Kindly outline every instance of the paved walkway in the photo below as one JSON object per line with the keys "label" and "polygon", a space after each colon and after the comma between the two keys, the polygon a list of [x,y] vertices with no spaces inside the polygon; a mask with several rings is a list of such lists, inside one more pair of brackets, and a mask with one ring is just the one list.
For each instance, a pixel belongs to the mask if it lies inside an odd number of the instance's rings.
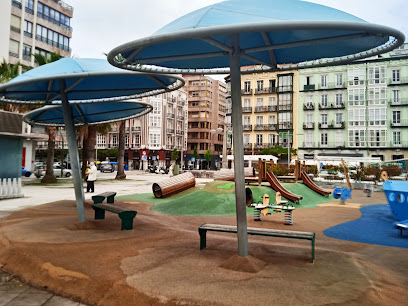
{"label": "paved walkway", "polygon": [[[39,180],[34,177],[28,178],[22,177],[24,198],[10,199],[0,200],[0,219],[17,210],[60,200],[75,200],[75,196],[71,178],[67,179],[59,179],[60,183],[55,186],[43,186],[39,184]],[[52,294],[48,292],[31,287],[21,282],[17,279],[1,270],[0,266],[0,306],[70,306],[85,305]],[[122,181],[118,181],[114,180],[116,173],[102,173],[98,172],[98,177],[95,183],[95,193],[113,190],[119,195],[143,193],[151,192],[153,183],[169,178],[169,175],[156,174],[152,174],[141,171],[126,171],[127,179]],[[197,184],[205,183],[213,179],[196,179]],[[91,199],[92,193],[85,193],[85,199]]]}

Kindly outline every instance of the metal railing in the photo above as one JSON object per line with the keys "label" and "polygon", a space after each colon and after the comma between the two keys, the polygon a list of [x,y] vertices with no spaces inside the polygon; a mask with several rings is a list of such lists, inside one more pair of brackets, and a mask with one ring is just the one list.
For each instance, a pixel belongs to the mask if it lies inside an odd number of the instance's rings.
{"label": "metal railing", "polygon": [[32,38],[33,36],[33,34],[29,32],[25,31],[24,32],[24,36],[29,37],[27,38]]}
{"label": "metal railing", "polygon": [[29,14],[34,15],[34,10],[27,7],[25,7],[25,12]]}
{"label": "metal railing", "polygon": [[252,95],[252,89],[246,89],[248,90],[242,89],[241,92],[242,95]]}
{"label": "metal railing", "polygon": [[21,9],[22,9],[22,5],[21,2],[13,0],[11,1],[13,6],[18,8]]}
{"label": "metal railing", "polygon": [[252,125],[243,125],[243,130],[246,131],[252,131]]}
{"label": "metal railing", "polygon": [[174,129],[167,128],[167,133],[170,134],[174,134]]}
{"label": "metal railing", "polygon": [[37,34],[36,36],[36,40],[38,40],[48,44],[56,47],[60,49],[71,53],[71,48],[54,41],[42,36]]}
{"label": "metal railing", "polygon": [[314,129],[315,125],[314,127],[314,123],[304,123],[303,125],[303,129]]}
{"label": "metal railing", "polygon": [[37,12],[37,16],[53,24],[61,27],[71,32],[73,31],[72,27],[68,25],[64,24],[57,20],[49,17],[40,12]]}
{"label": "metal railing", "polygon": [[304,104],[303,106],[303,110],[314,110],[315,108],[313,102],[312,104],[308,103],[310,104]]}
{"label": "metal railing", "polygon": [[408,104],[408,99],[406,98],[401,98],[399,99],[390,99],[389,102],[390,106],[397,106],[395,107],[402,106],[407,106]]}
{"label": "metal railing", "polygon": [[70,10],[72,13],[74,9],[73,8],[73,7],[64,2],[60,0],[51,0],[55,3],[56,3],[69,10]]}
{"label": "metal railing", "polygon": [[243,113],[252,113],[252,107],[243,107],[242,110]]}
{"label": "metal railing", "polygon": [[390,125],[392,128],[405,127],[403,128],[408,127],[408,120],[402,120],[401,122],[401,120],[398,122],[390,122]]}
{"label": "metal railing", "polygon": [[21,33],[21,29],[17,27],[10,25],[10,29],[14,32],[19,33]]}
{"label": "metal railing", "polygon": [[244,144],[244,149],[248,150],[252,150],[252,143],[248,143]]}

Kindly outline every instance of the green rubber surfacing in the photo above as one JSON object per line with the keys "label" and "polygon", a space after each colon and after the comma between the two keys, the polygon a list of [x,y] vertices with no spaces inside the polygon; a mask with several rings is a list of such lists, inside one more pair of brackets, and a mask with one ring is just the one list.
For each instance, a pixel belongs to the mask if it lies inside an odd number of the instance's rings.
{"label": "green rubber surfacing", "polygon": [[[227,189],[226,182],[216,181],[205,184],[205,188],[195,187],[168,198],[155,198],[153,193],[138,194],[121,196],[116,197],[117,199],[139,201],[153,204],[152,211],[165,215],[182,216],[232,216],[236,215],[234,185],[230,185],[230,189]],[[320,204],[326,203],[334,200],[333,196],[325,197],[320,195],[301,183],[293,184],[281,184],[293,193],[304,196],[300,203],[295,205],[296,209],[309,208],[313,208]],[[262,198],[265,193],[268,193],[272,202],[275,198],[276,193],[272,188],[264,186],[260,187],[256,186],[249,186],[253,194],[254,203],[258,202],[262,202]],[[253,215],[253,208],[246,208],[247,215]]]}

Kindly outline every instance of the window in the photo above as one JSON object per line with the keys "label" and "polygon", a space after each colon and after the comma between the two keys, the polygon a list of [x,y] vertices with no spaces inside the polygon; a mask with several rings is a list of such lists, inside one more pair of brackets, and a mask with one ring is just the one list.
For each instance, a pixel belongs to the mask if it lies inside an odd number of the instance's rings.
{"label": "window", "polygon": [[349,146],[352,147],[365,147],[365,130],[349,130]]}
{"label": "window", "polygon": [[275,146],[275,135],[273,134],[268,134],[268,143],[269,147]]}
{"label": "window", "polygon": [[323,146],[327,146],[328,144],[328,134],[326,133],[322,133],[321,136],[321,145]]}
{"label": "window", "polygon": [[280,94],[279,97],[279,110],[291,110],[292,100],[292,95],[290,94]]}
{"label": "window", "polygon": [[321,75],[321,88],[327,88],[327,75]]}
{"label": "window", "polygon": [[399,131],[393,131],[393,145],[401,145],[401,132]]}
{"label": "window", "polygon": [[306,76],[306,85],[313,85],[313,77],[311,76]]}
{"label": "window", "polygon": [[25,3],[25,7],[31,10],[35,9],[34,8],[34,0],[26,0]]}
{"label": "window", "polygon": [[336,74],[336,87],[343,87],[343,74]]}
{"label": "window", "polygon": [[244,125],[250,125],[250,116],[244,116]]}
{"label": "window", "polygon": [[256,124],[259,125],[263,125],[263,116],[256,116]]}
{"label": "window", "polygon": [[313,114],[309,114],[307,115],[306,116],[305,121],[306,125],[312,125],[310,124],[314,123],[314,118]]}
{"label": "window", "polygon": [[257,134],[256,137],[256,144],[258,145],[262,145],[263,143],[263,135],[261,134]]}
{"label": "window", "polygon": [[364,109],[354,109],[350,110],[349,108],[348,113],[348,122],[350,126],[365,126],[366,124],[366,110]]}
{"label": "window", "polygon": [[280,92],[287,91],[292,91],[292,75],[285,75],[283,76],[279,76],[279,90]]}
{"label": "window", "polygon": [[306,107],[309,108],[313,108],[313,96],[309,95],[310,96],[306,96]]}
{"label": "window", "polygon": [[276,80],[269,80],[270,93],[271,91],[272,93],[273,88],[276,88]]}
{"label": "window", "polygon": [[393,97],[392,104],[399,104],[401,103],[400,96],[400,91],[398,90],[393,90],[392,93]]}
{"label": "window", "polygon": [[328,115],[326,114],[321,114],[321,125],[323,126],[327,126],[328,122]]}
{"label": "window", "polygon": [[369,120],[369,125],[372,126],[385,125],[386,123],[386,108],[376,108],[374,109],[370,109],[368,110]]}
{"label": "window", "polygon": [[31,46],[25,45],[23,45],[23,59],[29,61],[31,61],[31,52],[32,54],[31,49],[32,51]]}
{"label": "window", "polygon": [[392,114],[393,114],[392,123],[395,125],[399,125],[401,122],[401,112],[399,111],[393,111]]}
{"label": "window", "polygon": [[276,116],[274,115],[270,115],[268,118],[268,124],[269,124],[271,125],[276,123]]}
{"label": "window", "polygon": [[348,81],[349,85],[355,85],[353,86],[360,85],[364,85],[366,72],[364,66],[363,68],[359,68],[355,67],[356,68],[350,68],[348,71]]}
{"label": "window", "polygon": [[44,5],[40,2],[38,2],[37,5],[37,11],[39,14],[43,14],[43,9]]}
{"label": "window", "polygon": [[161,117],[152,115],[149,117],[150,121],[150,126],[155,127],[159,127],[161,126],[160,122],[160,118]]}
{"label": "window", "polygon": [[372,147],[381,147],[385,146],[386,140],[386,130],[369,130],[369,145]]}
{"label": "window", "polygon": [[385,84],[385,67],[370,67],[368,72],[369,76],[369,84]]}
{"label": "window", "polygon": [[250,106],[250,99],[246,99],[248,98],[244,99],[244,106],[245,108],[249,108]]}
{"label": "window", "polygon": [[262,92],[263,90],[263,80],[259,80],[261,81],[257,81],[257,90],[258,92]]}
{"label": "window", "polygon": [[400,81],[400,70],[398,69],[393,69],[392,72],[392,83],[399,83]]}
{"label": "window", "polygon": [[386,87],[378,87],[374,88],[369,88],[368,91],[368,104],[371,105],[385,105],[386,103]]}
{"label": "window", "polygon": [[150,146],[156,147],[160,146],[160,134],[156,133],[150,133],[150,137],[149,137],[150,139],[149,140]]}
{"label": "window", "polygon": [[251,91],[251,86],[249,81],[245,81],[244,84],[244,90],[247,94],[248,93]]}
{"label": "window", "polygon": [[340,147],[344,146],[344,136],[342,132],[336,132],[335,135],[335,147]]}
{"label": "window", "polygon": [[335,116],[335,122],[336,126],[341,126],[343,123],[343,114],[341,113],[336,113]]}
{"label": "window", "polygon": [[118,139],[117,134],[113,134],[112,136],[112,140],[111,144],[113,147],[117,147],[118,143]]}
{"label": "window", "polygon": [[283,112],[278,114],[279,129],[292,129],[292,113],[290,112]]}
{"label": "window", "polygon": [[276,106],[276,97],[269,97],[269,106]]}
{"label": "window", "polygon": [[321,95],[321,105],[323,108],[327,108],[328,106],[328,95]]}
{"label": "window", "polygon": [[19,42],[14,40],[10,39],[9,48],[9,54],[14,57],[19,57]]}
{"label": "window", "polygon": [[313,147],[314,145],[314,134],[311,132],[306,132],[305,135],[305,147]]}
{"label": "window", "polygon": [[364,106],[365,104],[365,89],[349,89],[348,94],[348,102],[350,106]]}
{"label": "window", "polygon": [[[30,22],[26,20],[24,20],[24,32],[27,36],[32,37],[33,23]],[[28,34],[30,35],[27,35]]]}
{"label": "window", "polygon": [[262,107],[263,105],[263,98],[257,98],[256,102],[256,106],[258,107]]}
{"label": "window", "polygon": [[250,134],[244,134],[243,137],[244,135],[243,139],[244,145],[247,144],[251,143],[250,142]]}
{"label": "window", "polygon": [[335,103],[337,107],[342,107],[343,105],[343,95],[341,94],[336,94],[335,97]]}
{"label": "window", "polygon": [[21,18],[17,16],[13,15],[11,15],[10,24],[10,29],[16,32],[20,33],[21,25]]}

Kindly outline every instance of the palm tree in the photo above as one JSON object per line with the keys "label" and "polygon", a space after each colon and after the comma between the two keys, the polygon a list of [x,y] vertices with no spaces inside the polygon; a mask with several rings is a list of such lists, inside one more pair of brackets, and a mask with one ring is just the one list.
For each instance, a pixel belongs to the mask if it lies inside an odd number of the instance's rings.
{"label": "palm tree", "polygon": [[[43,183],[48,183],[57,181],[55,175],[54,177],[53,167],[55,151],[55,142],[57,127],[46,127],[45,130],[48,135],[47,157],[46,166],[46,173],[41,181]],[[44,65],[58,60],[62,58],[61,54],[55,53],[51,53],[47,56],[40,54],[34,54],[34,59],[38,66]]]}
{"label": "palm tree", "polygon": [[[6,83],[8,82],[19,75],[19,71],[20,63],[15,64],[17,65],[12,65],[9,63],[4,59],[3,58],[3,62],[0,63],[0,84],[2,83]],[[14,112],[18,111],[19,106],[15,104],[5,103],[1,103],[0,105],[0,109],[7,111]]]}
{"label": "palm tree", "polygon": [[118,167],[117,174],[115,178],[116,179],[126,179],[126,176],[124,168],[124,163],[125,143],[125,125],[126,121],[124,120],[119,122],[118,121],[119,129],[119,138],[118,159]]}

